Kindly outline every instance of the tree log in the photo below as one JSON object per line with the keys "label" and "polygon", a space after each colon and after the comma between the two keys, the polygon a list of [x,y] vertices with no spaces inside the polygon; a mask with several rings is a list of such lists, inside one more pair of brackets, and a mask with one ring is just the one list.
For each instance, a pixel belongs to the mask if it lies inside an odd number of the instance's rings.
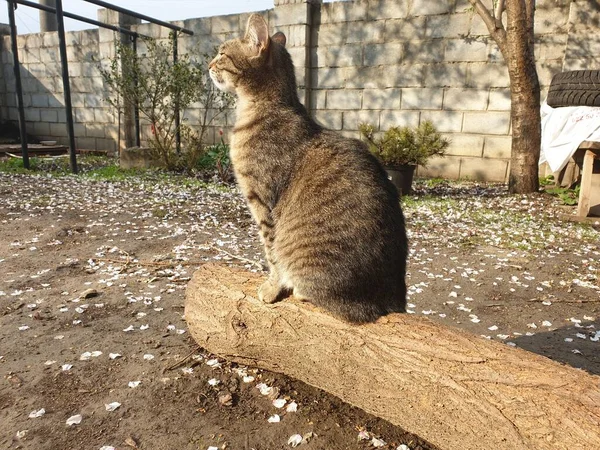
{"label": "tree log", "polygon": [[392,314],[371,324],[355,325],[343,322],[310,304],[293,298],[271,305],[260,302],[255,294],[263,276],[217,265],[205,265],[195,273],[187,289],[185,315],[191,334],[203,348],[228,360],[285,374],[331,393],[350,404],[389,421],[445,450],[518,449],[600,449],[600,378],[532,353],[489,340],[412,315]]}

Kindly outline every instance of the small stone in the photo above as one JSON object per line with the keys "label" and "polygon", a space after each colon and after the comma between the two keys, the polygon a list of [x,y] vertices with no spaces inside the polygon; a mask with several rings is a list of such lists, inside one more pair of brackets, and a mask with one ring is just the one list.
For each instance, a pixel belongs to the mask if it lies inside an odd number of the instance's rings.
{"label": "small stone", "polygon": [[99,292],[95,289],[91,288],[82,292],[79,296],[80,299],[86,299],[95,297],[99,295]]}

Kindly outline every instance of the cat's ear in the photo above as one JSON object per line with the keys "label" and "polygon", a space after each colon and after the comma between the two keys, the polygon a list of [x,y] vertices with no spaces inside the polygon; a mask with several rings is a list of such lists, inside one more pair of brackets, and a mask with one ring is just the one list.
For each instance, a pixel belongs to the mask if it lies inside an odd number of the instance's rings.
{"label": "cat's ear", "polygon": [[248,20],[245,37],[249,42],[253,49],[258,54],[264,51],[268,48],[269,42],[268,26],[263,18],[257,14],[252,14]]}
{"label": "cat's ear", "polygon": [[281,32],[276,32],[271,38],[273,41],[285,47],[286,43],[286,36]]}

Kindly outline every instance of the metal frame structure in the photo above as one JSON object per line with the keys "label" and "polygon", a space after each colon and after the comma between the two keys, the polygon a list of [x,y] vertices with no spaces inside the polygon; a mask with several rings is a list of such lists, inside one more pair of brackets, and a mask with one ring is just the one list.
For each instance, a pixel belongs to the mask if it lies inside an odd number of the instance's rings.
{"label": "metal frame structure", "polygon": [[[53,8],[26,0],[7,0],[13,60],[13,64],[17,94],[18,116],[23,163],[25,168],[30,168],[25,121],[22,84],[19,63],[17,40],[17,32],[14,11],[18,4],[56,14],[58,25],[59,49],[60,54],[65,105],[71,169],[73,173],[78,173],[71,98],[64,24],[64,17],[66,17],[125,34],[131,37],[134,50],[137,50],[137,37],[148,37],[124,28],[107,24],[91,19],[64,11],[62,7],[62,0],[56,0],[56,7]],[[83,0],[83,1],[131,16],[184,34],[193,35],[193,31],[99,0]],[[136,146],[140,146],[139,108],[136,104],[134,108]],[[176,105],[175,116],[177,153],[180,151],[180,135],[179,131],[180,117],[180,110]],[[174,34],[173,61],[177,61],[178,54],[177,49],[177,33]]]}

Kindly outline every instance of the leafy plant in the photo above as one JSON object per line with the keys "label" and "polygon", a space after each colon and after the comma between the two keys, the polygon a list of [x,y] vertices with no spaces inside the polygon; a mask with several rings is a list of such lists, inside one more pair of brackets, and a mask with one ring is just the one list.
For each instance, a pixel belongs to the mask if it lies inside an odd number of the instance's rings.
{"label": "leafy plant", "polygon": [[[100,71],[109,92],[108,103],[120,111],[127,105],[137,105],[141,116],[150,122],[151,135],[148,140],[148,144],[155,156],[170,170],[182,164],[188,166],[195,161],[205,143],[208,128],[214,120],[225,112],[233,104],[233,97],[214,88],[206,73],[210,56],[205,54],[199,63],[191,62],[188,55],[181,55],[175,63],[172,58],[173,50],[173,38],[166,43],[161,43],[151,39],[143,40],[147,50],[144,54],[139,55],[129,46],[119,41],[115,43],[116,55],[110,62],[109,67],[100,67]],[[197,131],[193,129],[182,120],[180,124],[176,125],[174,110],[183,111],[193,104],[201,108],[205,112],[201,115]],[[175,150],[176,136],[178,131],[182,137],[184,154],[182,158]]]}
{"label": "leafy plant", "polygon": [[384,165],[392,166],[413,165],[426,165],[430,158],[434,156],[444,156],[450,142],[438,133],[431,121],[425,121],[417,127],[391,127],[380,137],[375,137],[375,129],[372,125],[364,123],[359,125],[359,130],[369,147],[370,151],[380,159]]}
{"label": "leafy plant", "polygon": [[221,133],[221,138],[219,143],[205,147],[204,152],[198,163],[201,168],[215,170],[219,179],[226,182],[231,181],[232,177],[232,168],[229,153],[229,145],[225,143]]}
{"label": "leafy plant", "polygon": [[580,185],[578,185],[573,189],[566,188],[560,187],[556,187],[544,190],[549,194],[559,197],[559,198],[563,204],[572,206],[578,204],[579,195],[580,191]]}

